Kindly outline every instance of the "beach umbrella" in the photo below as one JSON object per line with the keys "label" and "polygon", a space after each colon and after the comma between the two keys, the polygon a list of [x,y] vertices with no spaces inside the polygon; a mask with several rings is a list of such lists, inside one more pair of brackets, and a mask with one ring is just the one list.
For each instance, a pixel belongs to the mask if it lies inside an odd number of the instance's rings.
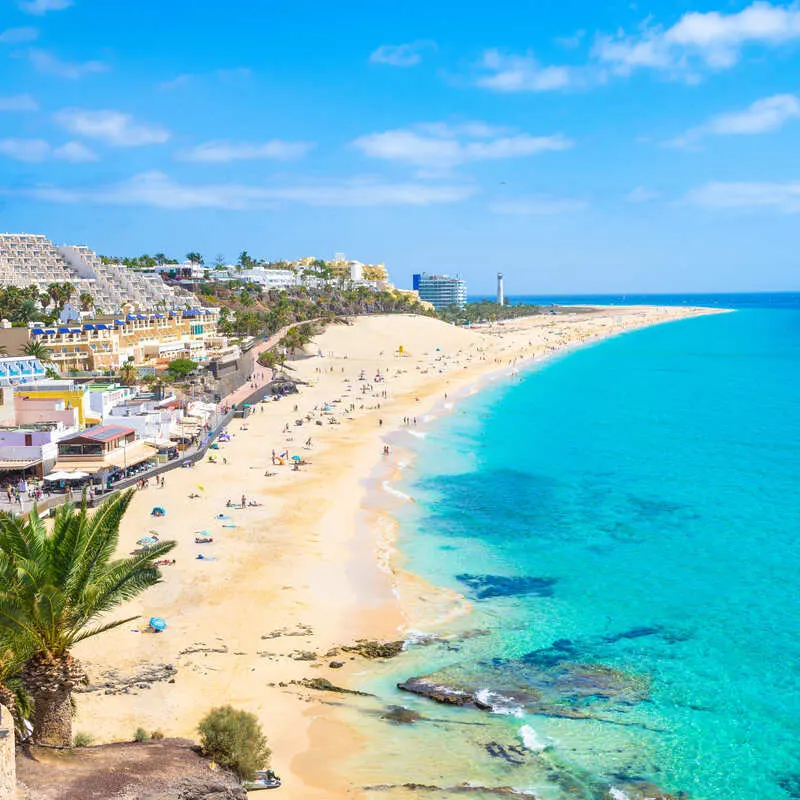
{"label": "beach umbrella", "polygon": [[201,491],[204,491],[204,486],[197,484],[196,487],[197,488]]}
{"label": "beach umbrella", "polygon": [[149,624],[152,629],[159,632],[164,631],[167,627],[167,623],[163,618],[155,617],[150,617]]}
{"label": "beach umbrella", "polygon": [[302,460],[301,456],[297,455],[295,455],[291,457],[293,461],[298,461]]}

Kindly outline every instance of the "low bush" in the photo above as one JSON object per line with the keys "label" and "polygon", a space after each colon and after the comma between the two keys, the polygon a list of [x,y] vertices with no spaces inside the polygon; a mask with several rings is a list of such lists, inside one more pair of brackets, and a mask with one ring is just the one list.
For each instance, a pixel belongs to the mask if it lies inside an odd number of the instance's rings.
{"label": "low bush", "polygon": [[153,741],[163,740],[165,737],[164,733],[159,729],[152,731],[150,736]]}
{"label": "low bush", "polygon": [[200,734],[203,753],[220,765],[229,769],[237,775],[240,780],[254,780],[257,770],[267,767],[271,752],[267,746],[267,740],[255,715],[226,705],[212,709],[200,722],[198,727]]}
{"label": "low bush", "polygon": [[134,734],[134,741],[140,743],[145,743],[150,741],[151,737],[149,733],[142,727],[138,727]]}
{"label": "low bush", "polygon": [[85,732],[78,732],[74,735],[73,742],[73,747],[87,747],[92,745],[94,741],[94,737],[90,734]]}

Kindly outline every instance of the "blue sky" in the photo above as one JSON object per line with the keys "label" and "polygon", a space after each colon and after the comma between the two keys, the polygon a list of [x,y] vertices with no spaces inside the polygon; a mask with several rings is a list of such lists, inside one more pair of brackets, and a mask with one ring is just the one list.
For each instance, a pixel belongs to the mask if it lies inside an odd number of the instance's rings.
{"label": "blue sky", "polygon": [[409,285],[414,270],[461,273],[473,292],[491,290],[495,271],[504,271],[508,293],[797,290],[800,286],[800,6],[767,3],[587,2],[386,2],[305,3],[181,0],[0,0],[0,230],[43,233],[58,242],[83,243],[102,253],[127,255],[160,250],[180,257],[190,249],[234,259],[241,249],[271,259],[340,253],[366,261],[385,261],[397,285]]}

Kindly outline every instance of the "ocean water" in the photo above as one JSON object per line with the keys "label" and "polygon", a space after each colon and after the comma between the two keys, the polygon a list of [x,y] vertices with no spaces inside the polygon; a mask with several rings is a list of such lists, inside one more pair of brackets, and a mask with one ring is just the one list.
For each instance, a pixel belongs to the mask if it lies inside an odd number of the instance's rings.
{"label": "ocean water", "polygon": [[[412,725],[390,724],[373,709],[363,714],[371,745],[365,782],[382,788],[373,797],[409,796],[405,783],[442,787],[419,796],[451,797],[459,784],[510,788],[547,800],[656,797],[651,786],[693,800],[784,800],[800,795],[800,302],[760,298],[732,313],[692,319],[641,330],[593,345],[518,376],[502,378],[426,428],[426,437],[405,437],[417,453],[398,488],[415,499],[398,510],[400,563],[433,584],[465,594],[473,612],[439,626],[427,626],[407,653],[362,679],[381,705],[403,705],[424,716]],[[483,708],[446,706],[396,688],[397,682],[429,674],[437,685],[477,694]]]}

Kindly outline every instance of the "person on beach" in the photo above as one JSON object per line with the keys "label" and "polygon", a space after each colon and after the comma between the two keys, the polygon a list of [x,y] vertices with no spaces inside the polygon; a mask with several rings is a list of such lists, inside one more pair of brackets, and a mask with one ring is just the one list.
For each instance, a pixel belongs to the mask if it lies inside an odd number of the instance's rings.
{"label": "person on beach", "polygon": [[246,508],[247,506],[247,502],[246,497],[243,493],[241,500],[241,506],[242,508]]}

